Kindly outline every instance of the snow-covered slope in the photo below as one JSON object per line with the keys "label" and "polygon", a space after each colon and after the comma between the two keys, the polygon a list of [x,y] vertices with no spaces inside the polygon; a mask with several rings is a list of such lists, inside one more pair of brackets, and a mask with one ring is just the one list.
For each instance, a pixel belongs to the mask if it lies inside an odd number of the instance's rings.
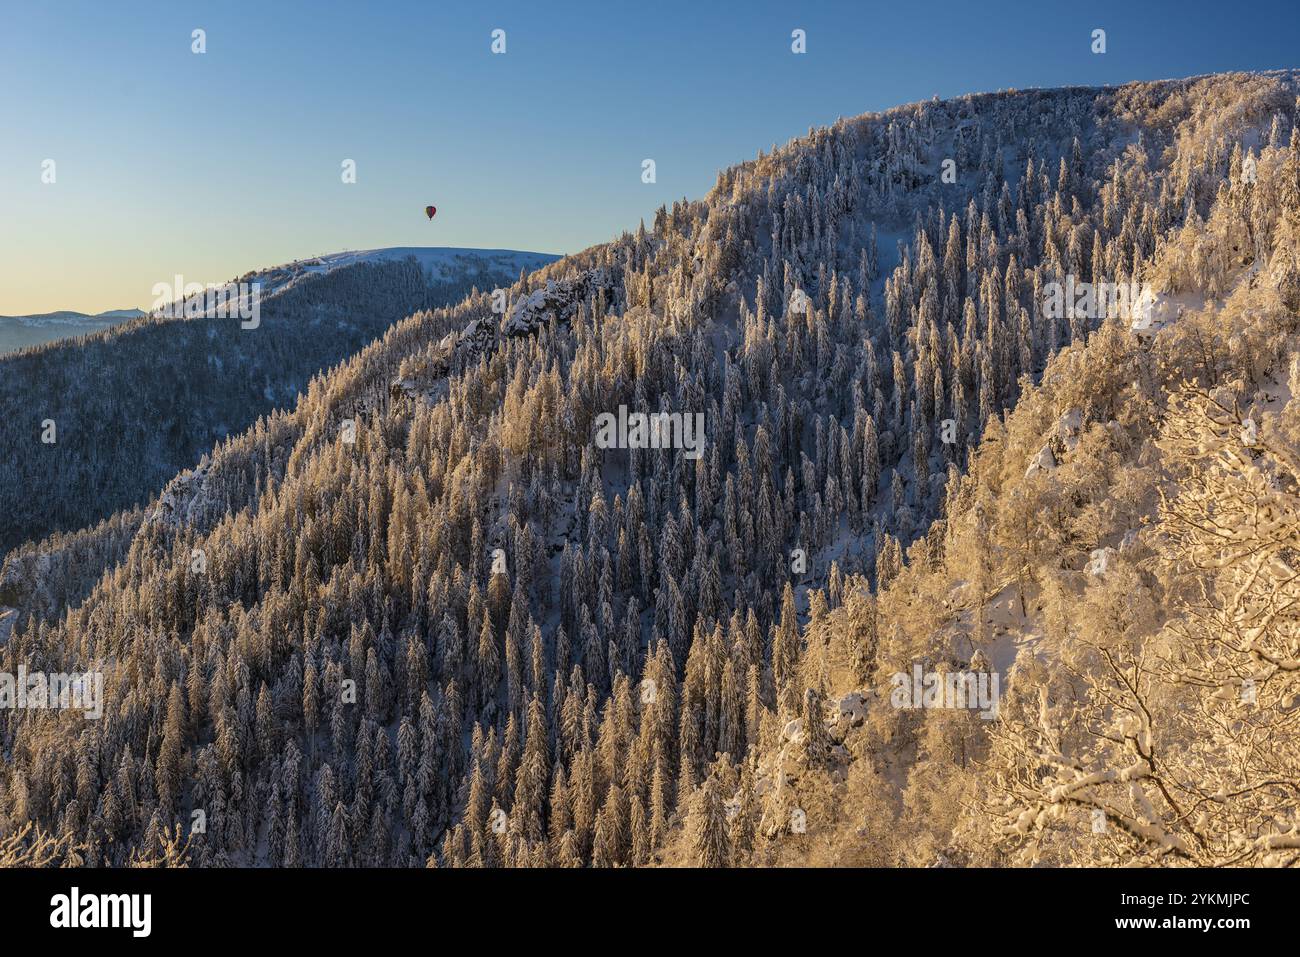
{"label": "snow-covered slope", "polygon": [[319,257],[319,271],[325,271],[355,262],[396,260],[414,257],[433,279],[444,278],[464,270],[487,267],[508,269],[516,273],[521,269],[530,272],[562,257],[556,254],[500,249],[488,249],[445,247],[390,247],[367,250],[341,252]]}
{"label": "snow-covered slope", "polygon": [[399,261],[412,257],[420,264],[430,282],[448,281],[487,272],[506,272],[515,278],[521,271],[530,272],[562,257],[555,254],[503,249],[482,249],[458,247],[389,247],[367,250],[350,250],[299,260],[286,264],[245,274],[238,281],[262,283],[262,296],[266,297],[287,289],[306,276],[326,274],[343,267],[365,262],[372,263]]}

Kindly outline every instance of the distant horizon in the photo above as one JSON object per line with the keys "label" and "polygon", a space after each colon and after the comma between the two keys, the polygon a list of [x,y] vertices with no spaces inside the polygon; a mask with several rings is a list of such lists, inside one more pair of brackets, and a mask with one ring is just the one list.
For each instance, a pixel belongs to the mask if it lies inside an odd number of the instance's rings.
{"label": "distant horizon", "polygon": [[[1287,70],[1300,44],[1300,18],[1280,0],[1254,4],[1249,19],[1206,0],[1181,4],[1176,19],[1156,8],[1101,1],[1080,12],[1012,2],[996,13],[942,0],[924,12],[839,1],[799,11],[774,2],[754,3],[743,16],[673,0],[650,12],[575,2],[551,11],[512,1],[481,9],[432,9],[409,0],[329,17],[331,4],[258,6],[243,1],[199,11],[151,0],[132,4],[130,15],[83,1],[15,9],[0,40],[0,104],[13,132],[1,154],[0,315],[34,315],[67,310],[93,315],[124,302],[147,303],[151,284],[178,273],[209,284],[255,270],[342,250],[417,246],[573,252],[613,239],[677,200],[703,198],[720,171],[834,121],[924,100],[1012,90],[1105,86],[1219,73]],[[1107,29],[1107,51],[1099,56],[1088,48],[1093,29]],[[792,50],[793,30],[806,33],[806,53]],[[645,159],[655,160],[654,181],[642,180]],[[505,31],[503,54],[491,50],[497,29]],[[1276,13],[1263,37],[1256,24]],[[42,182],[48,160],[55,181]]]}
{"label": "distant horizon", "polygon": [[[363,248],[347,248],[295,257],[286,260],[255,265],[226,277],[214,280],[194,280],[210,284],[218,284],[233,281],[243,275],[314,260],[349,254],[386,252],[394,250],[450,250],[460,252],[499,253],[513,253],[552,257],[557,260],[571,254],[540,250],[528,250],[488,246],[397,245]],[[121,313],[137,312],[141,315],[149,315],[151,303],[105,308],[90,312],[84,310],[60,308],[28,313],[0,313],[0,320],[15,320],[52,317],[61,315],[78,316],[93,319]]]}
{"label": "distant horizon", "polygon": [[128,306],[128,307],[104,309],[93,313],[88,313],[77,310],[53,310],[41,313],[9,314],[0,315],[0,319],[8,319],[12,320],[46,318],[66,315],[71,316],[78,316],[92,319],[134,312],[142,314],[146,311],[138,307]]}

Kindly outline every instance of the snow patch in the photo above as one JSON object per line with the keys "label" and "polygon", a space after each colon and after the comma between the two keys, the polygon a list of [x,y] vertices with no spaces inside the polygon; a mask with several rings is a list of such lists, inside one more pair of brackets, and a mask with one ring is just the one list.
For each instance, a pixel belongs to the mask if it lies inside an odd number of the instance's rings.
{"label": "snow patch", "polygon": [[1031,461],[1025,473],[1025,477],[1028,478],[1036,474],[1051,472],[1057,467],[1057,461],[1049,443],[1043,446]]}
{"label": "snow patch", "polygon": [[1110,568],[1116,553],[1115,549],[1108,546],[1091,551],[1089,560],[1085,568],[1086,573],[1095,577],[1104,575]]}
{"label": "snow patch", "polygon": [[1057,436],[1068,451],[1072,451],[1077,446],[1079,436],[1082,430],[1083,418],[1082,410],[1074,408],[1062,415],[1057,424]]}

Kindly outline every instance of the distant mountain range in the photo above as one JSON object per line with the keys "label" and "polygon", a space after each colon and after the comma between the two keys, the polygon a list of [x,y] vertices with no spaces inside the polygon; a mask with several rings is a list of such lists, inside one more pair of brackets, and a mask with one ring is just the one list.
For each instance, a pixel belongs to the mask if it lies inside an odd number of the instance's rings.
{"label": "distant mountain range", "polygon": [[0,316],[0,354],[61,339],[102,331],[124,321],[144,315],[139,309],[117,309],[92,315],[79,312],[66,310],[34,315]]}
{"label": "distant mountain range", "polygon": [[32,327],[73,324],[72,325],[95,323],[113,324],[120,321],[141,316],[144,312],[138,309],[108,310],[94,315],[66,310],[34,315],[8,316],[0,316],[0,322],[11,322]]}

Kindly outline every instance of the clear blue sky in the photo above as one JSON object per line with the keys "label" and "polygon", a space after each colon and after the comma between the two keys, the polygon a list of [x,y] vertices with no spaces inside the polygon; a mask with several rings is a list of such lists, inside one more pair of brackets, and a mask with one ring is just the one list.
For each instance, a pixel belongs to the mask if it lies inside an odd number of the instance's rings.
{"label": "clear blue sky", "polygon": [[[0,0],[0,314],[148,306],[151,286],[180,272],[190,281],[221,281],[256,267],[343,249],[399,245],[483,246],[569,253],[612,237],[674,198],[701,196],[719,169],[837,118],[920,99],[1016,87],[1112,83],[1231,70],[1300,67],[1300,12],[1296,0],[1247,2],[874,2],[525,2],[183,2],[27,2]],[[1107,30],[1108,53],[1090,53],[1090,31]],[[507,30],[507,54],[490,53],[492,29]],[[791,54],[790,32],[807,30],[807,54]],[[642,159],[656,159],[657,184],[641,183]],[[340,163],[356,160],[358,183],[343,185]],[[207,53],[191,53],[193,29],[207,30]],[[55,159],[57,183],[41,184],[41,162]],[[422,214],[428,202],[440,208],[432,224]]]}

